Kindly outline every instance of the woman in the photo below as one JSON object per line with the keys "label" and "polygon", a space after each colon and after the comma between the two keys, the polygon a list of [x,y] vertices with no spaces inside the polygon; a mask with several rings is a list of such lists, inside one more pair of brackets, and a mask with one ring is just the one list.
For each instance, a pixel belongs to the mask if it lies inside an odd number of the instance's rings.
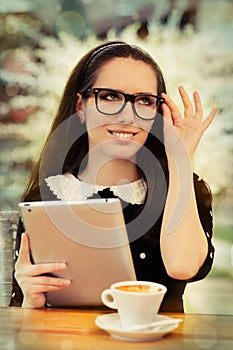
{"label": "woman", "polygon": [[[211,242],[212,232],[211,195],[207,185],[196,175],[192,172],[191,160],[202,135],[213,119],[216,113],[215,107],[204,121],[201,102],[198,92],[193,93],[194,106],[183,87],[178,88],[184,107],[184,118],[171,98],[166,95],[166,88],[162,74],[158,66],[148,54],[139,48],[122,42],[110,42],[96,47],[85,55],[76,66],[71,74],[64,91],[58,111],[41,157],[34,170],[23,198],[24,201],[45,200],[77,200],[82,198],[109,197],[119,197],[123,207],[137,279],[154,281],[166,285],[168,290],[159,311],[184,312],[182,297],[187,283],[204,278],[212,267],[214,249]],[[21,222],[18,228],[16,247],[16,261],[11,305],[21,305],[25,307],[40,308],[45,306],[45,292],[64,288],[72,282],[64,279],[44,275],[67,267],[63,263],[31,264],[29,241]]]}

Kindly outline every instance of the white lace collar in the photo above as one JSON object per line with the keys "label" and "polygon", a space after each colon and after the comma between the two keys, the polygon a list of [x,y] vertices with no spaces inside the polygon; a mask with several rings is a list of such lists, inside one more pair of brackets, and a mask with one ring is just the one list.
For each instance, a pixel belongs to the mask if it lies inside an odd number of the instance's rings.
{"label": "white lace collar", "polygon": [[81,181],[73,175],[68,173],[61,175],[51,176],[45,179],[47,185],[50,189],[57,197],[59,199],[69,201],[74,201],[86,199],[99,191],[109,188],[113,192],[115,196],[119,197],[125,201],[134,204],[141,204],[144,202],[146,194],[146,185],[144,181],[140,179],[134,182],[127,184],[112,186],[102,186],[88,183]]}

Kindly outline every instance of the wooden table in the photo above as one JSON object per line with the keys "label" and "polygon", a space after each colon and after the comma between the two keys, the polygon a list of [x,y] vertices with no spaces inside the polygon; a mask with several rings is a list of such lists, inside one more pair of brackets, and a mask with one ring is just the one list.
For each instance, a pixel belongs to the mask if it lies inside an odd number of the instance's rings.
{"label": "wooden table", "polygon": [[229,350],[233,349],[233,315],[173,314],[165,314],[175,318],[183,317],[183,321],[177,329],[157,341],[143,342],[131,342],[114,339],[107,333],[96,326],[94,322],[95,318],[99,315],[107,313],[107,311],[95,310],[53,309],[27,309],[12,307],[0,307],[0,350],[26,350],[30,349],[35,350],[81,350],[79,349],[112,350],[119,349],[126,350],[130,349],[135,350],[160,349],[158,350],[169,349],[204,349]]}

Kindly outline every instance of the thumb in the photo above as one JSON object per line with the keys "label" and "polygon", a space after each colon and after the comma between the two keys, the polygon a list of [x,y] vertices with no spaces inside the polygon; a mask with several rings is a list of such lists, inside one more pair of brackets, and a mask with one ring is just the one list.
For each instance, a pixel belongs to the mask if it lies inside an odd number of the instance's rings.
{"label": "thumb", "polygon": [[209,126],[213,120],[217,112],[217,108],[213,108],[208,116],[202,123],[204,130],[205,131]]}
{"label": "thumb", "polygon": [[21,243],[18,257],[18,261],[23,264],[31,264],[30,257],[30,253],[29,238],[27,234],[26,233],[22,233],[21,239]]}
{"label": "thumb", "polygon": [[171,124],[173,124],[173,122],[170,110],[166,104],[164,102],[162,105],[163,117]]}

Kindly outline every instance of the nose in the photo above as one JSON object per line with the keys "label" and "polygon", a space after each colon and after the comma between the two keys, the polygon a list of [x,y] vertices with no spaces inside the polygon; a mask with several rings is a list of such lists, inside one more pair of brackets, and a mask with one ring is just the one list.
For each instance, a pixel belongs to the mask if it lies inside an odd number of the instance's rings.
{"label": "nose", "polygon": [[125,105],[123,109],[117,116],[117,121],[122,123],[126,123],[129,124],[134,123],[135,118],[135,114],[133,108],[132,103],[128,101]]}

